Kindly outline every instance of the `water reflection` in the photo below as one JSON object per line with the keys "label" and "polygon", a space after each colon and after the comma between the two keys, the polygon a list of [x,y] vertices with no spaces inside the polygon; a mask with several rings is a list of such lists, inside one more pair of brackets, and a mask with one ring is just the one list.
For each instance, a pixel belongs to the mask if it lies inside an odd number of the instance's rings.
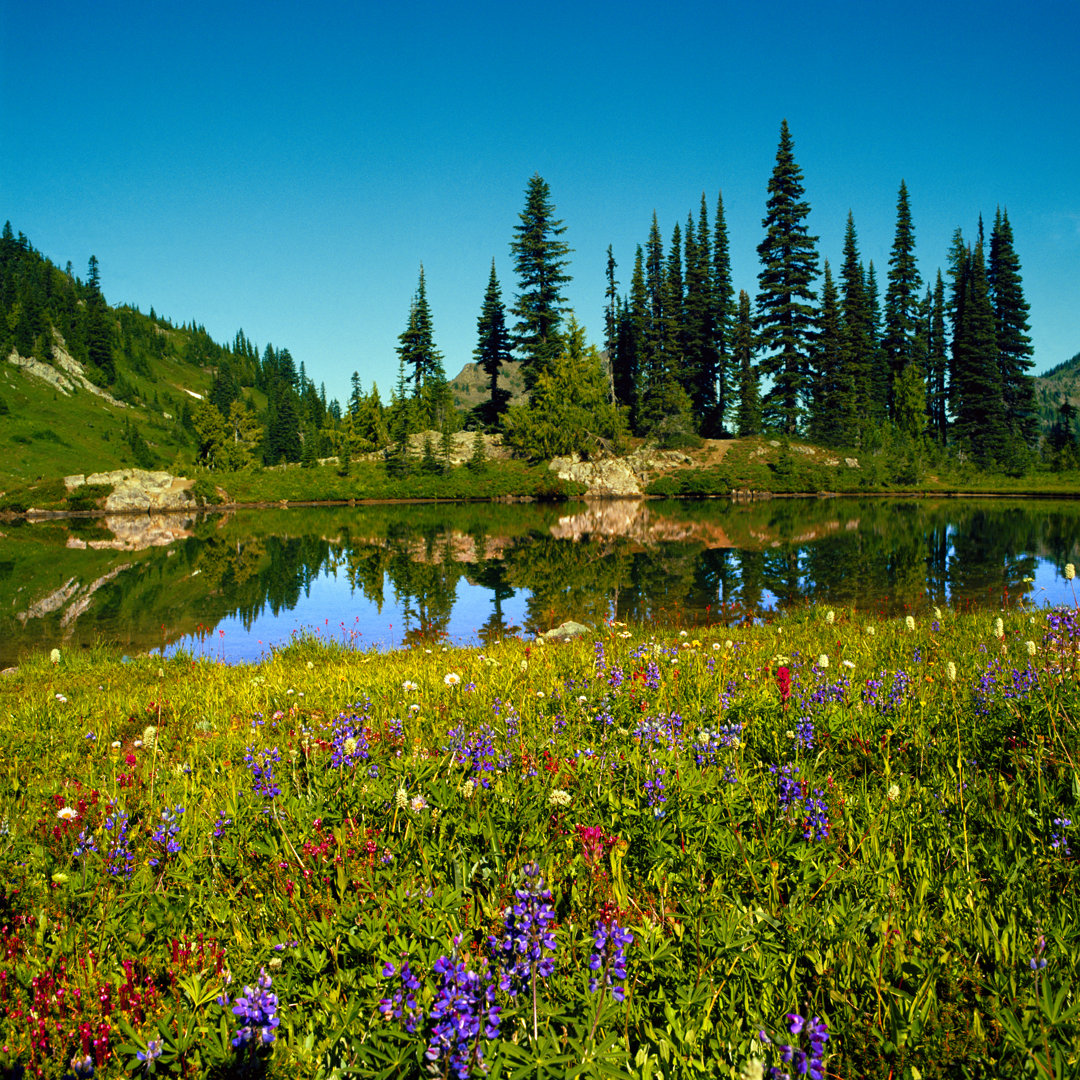
{"label": "water reflection", "polygon": [[1008,605],[1071,601],[1058,570],[1079,555],[1080,507],[1073,501],[987,500],[780,499],[746,505],[722,501],[581,503],[562,505],[427,505],[242,512],[195,519],[168,516],[7,524],[0,539],[0,664],[11,664],[27,649],[84,646],[102,637],[131,651],[180,645],[227,659],[252,659],[305,626],[361,646],[483,640],[546,629],[570,617],[581,622],[668,620],[684,625],[754,618],[766,609],[820,602],[888,613],[925,610],[932,604]]}

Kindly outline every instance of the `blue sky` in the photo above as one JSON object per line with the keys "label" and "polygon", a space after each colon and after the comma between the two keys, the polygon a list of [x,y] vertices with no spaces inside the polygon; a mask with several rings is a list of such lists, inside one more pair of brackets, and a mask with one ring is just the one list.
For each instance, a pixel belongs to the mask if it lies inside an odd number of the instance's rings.
{"label": "blue sky", "polygon": [[594,342],[601,339],[606,248],[613,246],[623,290],[655,209],[666,242],[706,193],[710,216],[723,189],[736,287],[756,294],[761,221],[782,118],[789,121],[821,254],[838,267],[847,212],[853,212],[863,259],[873,259],[884,284],[901,178],[908,184],[921,272],[933,278],[957,227],[973,238],[979,216],[1007,207],[1022,268],[1039,373],[1080,352],[1080,82],[1080,5],[1074,0],[971,4],[942,2],[694,3],[382,3],[151,3],[0,0],[0,215],[61,267],[69,260],[83,277],[90,254],[98,256],[105,296],[184,321],[196,319],[220,342],[241,328],[259,345],[287,346],[312,378],[344,401],[353,369],[387,396],[398,372],[395,349],[423,261],[436,338],[451,377],[471,356],[481,302],[493,257],[508,306],[516,288],[509,246],[531,174],[545,178],[573,251],[568,299]]}

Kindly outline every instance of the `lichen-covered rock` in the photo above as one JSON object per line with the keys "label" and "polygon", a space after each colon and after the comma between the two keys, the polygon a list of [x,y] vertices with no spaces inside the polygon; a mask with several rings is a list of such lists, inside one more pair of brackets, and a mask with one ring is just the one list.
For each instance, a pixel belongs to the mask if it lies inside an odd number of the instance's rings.
{"label": "lichen-covered rock", "polygon": [[195,503],[189,491],[195,482],[185,477],[176,477],[167,472],[132,469],[124,469],[85,475],[73,475],[63,478],[68,492],[76,490],[84,484],[112,486],[113,490],[105,499],[103,508],[108,513],[158,512],[191,509]]}
{"label": "lichen-covered rock", "polygon": [[567,620],[558,626],[537,636],[546,643],[566,643],[574,638],[591,632],[589,627],[572,620]]}

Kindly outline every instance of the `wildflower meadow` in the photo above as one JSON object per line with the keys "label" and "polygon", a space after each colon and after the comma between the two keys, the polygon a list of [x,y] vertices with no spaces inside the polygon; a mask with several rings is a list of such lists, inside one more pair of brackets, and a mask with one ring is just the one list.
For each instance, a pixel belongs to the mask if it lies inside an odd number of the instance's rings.
{"label": "wildflower meadow", "polygon": [[254,666],[226,666],[207,658],[39,653],[0,681],[0,1074],[15,1077],[654,1077],[1069,1077],[1080,1071],[1080,901],[1077,896],[1080,613],[1074,609],[955,613],[929,607],[889,620],[852,610],[806,609],[751,624],[693,629],[605,625],[564,645],[512,640],[480,648],[418,647],[379,655],[303,637]]}

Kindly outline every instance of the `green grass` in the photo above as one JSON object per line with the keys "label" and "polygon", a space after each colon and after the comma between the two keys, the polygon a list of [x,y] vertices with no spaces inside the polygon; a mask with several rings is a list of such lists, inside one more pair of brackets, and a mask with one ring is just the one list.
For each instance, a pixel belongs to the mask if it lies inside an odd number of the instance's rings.
{"label": "green grass", "polygon": [[[485,983],[499,955],[508,905],[550,905],[552,940],[537,943],[553,967],[525,977],[517,997],[493,988],[502,1010],[496,1025],[470,1042],[493,1076],[737,1077],[751,1059],[777,1058],[759,1030],[789,1042],[785,1013],[820,1017],[830,1028],[825,1067],[830,1077],[1072,1076],[1080,1060],[1080,902],[1077,891],[1078,773],[1078,612],[966,615],[920,611],[905,620],[871,621],[843,609],[803,611],[763,626],[696,629],[612,626],[563,647],[510,640],[487,648],[361,653],[307,635],[259,665],[230,667],[204,660],[37,654],[0,683],[0,1069],[57,1077],[83,1052],[81,1029],[98,1035],[97,1076],[129,1076],[152,1046],[158,1073],[177,1076],[235,1076],[242,1064],[266,1076],[425,1076],[443,955]],[[235,1051],[233,1001],[263,971],[272,982],[280,1022],[272,1044]],[[629,929],[624,972],[600,965],[626,998],[588,986],[597,919]],[[416,978],[417,1031],[382,1010],[406,958]],[[126,815],[130,863],[117,864],[118,813]],[[153,839],[175,815],[177,852]],[[99,850],[76,855],[80,833]]]}

